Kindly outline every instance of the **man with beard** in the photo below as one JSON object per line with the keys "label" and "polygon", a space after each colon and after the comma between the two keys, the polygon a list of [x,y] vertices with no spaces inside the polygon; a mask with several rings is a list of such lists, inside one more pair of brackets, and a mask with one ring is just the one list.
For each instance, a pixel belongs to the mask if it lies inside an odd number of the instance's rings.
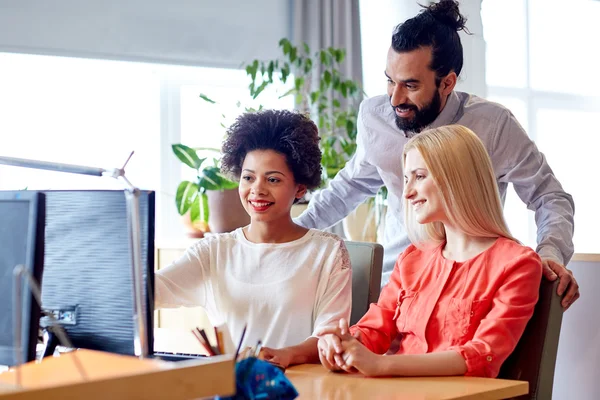
{"label": "man with beard", "polygon": [[507,186],[511,183],[528,208],[535,211],[538,245],[536,250],[542,259],[545,277],[550,280],[560,279],[558,294],[563,296],[562,305],[566,310],[579,296],[579,288],[571,272],[565,268],[573,253],[574,204],[571,196],[564,191],[543,156],[508,109],[470,94],[453,91],[463,64],[463,51],[458,32],[465,29],[466,19],[460,14],[457,1],[442,0],[425,8],[416,16],[397,26],[393,35],[386,66],[387,94],[364,100],[359,109],[357,147],[355,155],[330,183],[329,187],[314,195],[307,209],[296,221],[306,227],[323,229],[340,221],[368,197],[373,197],[383,185],[388,188],[388,205],[383,243],[385,249],[382,284],[386,284],[399,254],[410,244],[404,224],[402,199],[404,183],[402,155],[403,148],[408,139],[425,129],[451,124],[464,125],[476,133],[484,143],[492,160],[501,197],[505,198]]}

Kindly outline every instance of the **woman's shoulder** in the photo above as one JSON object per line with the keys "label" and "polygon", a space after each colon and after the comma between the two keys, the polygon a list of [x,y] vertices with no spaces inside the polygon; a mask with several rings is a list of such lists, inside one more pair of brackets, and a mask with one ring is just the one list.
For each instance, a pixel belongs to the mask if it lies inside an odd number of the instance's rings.
{"label": "woman's shoulder", "polygon": [[530,247],[522,244],[514,240],[502,237],[500,237],[495,244],[491,249],[495,254],[513,256],[524,256],[528,257],[539,258],[536,252]]}
{"label": "woman's shoulder", "polygon": [[511,265],[519,265],[524,263],[535,264],[539,264],[541,269],[541,260],[539,256],[532,248],[507,238],[498,238],[496,244],[489,250],[489,257],[493,260],[495,264],[500,263],[508,266]]}
{"label": "woman's shoulder", "polygon": [[198,252],[204,252],[209,251],[215,247],[218,246],[229,243],[234,243],[239,240],[241,233],[241,227],[231,232],[221,233],[207,233],[204,237],[200,239],[189,247],[187,251]]}
{"label": "woman's shoulder", "polygon": [[419,246],[414,245],[416,244],[410,244],[399,256],[398,261],[415,258],[420,259],[437,253],[441,244],[435,243],[430,243]]}
{"label": "woman's shoulder", "polygon": [[317,243],[335,245],[342,245],[345,249],[344,241],[342,238],[335,234],[316,229],[310,229],[308,234],[310,235],[310,239],[308,239]]}

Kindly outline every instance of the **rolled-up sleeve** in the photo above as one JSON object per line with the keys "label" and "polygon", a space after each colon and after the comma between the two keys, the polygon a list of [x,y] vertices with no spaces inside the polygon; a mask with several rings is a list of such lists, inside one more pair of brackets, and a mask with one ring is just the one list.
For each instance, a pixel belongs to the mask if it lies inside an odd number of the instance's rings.
{"label": "rolled-up sleeve", "polygon": [[531,251],[520,256],[504,268],[504,279],[493,297],[491,309],[481,321],[472,339],[463,345],[451,347],[448,349],[456,351],[465,359],[467,367],[466,375],[470,376],[491,377],[496,377],[502,364],[513,351],[522,335],[528,322],[532,315],[539,296],[539,289],[542,272],[541,258]]}
{"label": "rolled-up sleeve", "polygon": [[565,192],[548,164],[546,159],[508,110],[501,114],[496,124],[497,128],[494,138],[493,151],[490,153],[499,183],[512,183],[517,194],[530,210],[534,211],[537,228],[537,252],[544,258],[549,258],[561,264],[566,265],[574,254],[573,236],[574,230],[574,203],[571,195]]}
{"label": "rolled-up sleeve", "polygon": [[383,181],[376,167],[366,160],[367,145],[365,141],[366,129],[364,122],[365,114],[363,103],[360,107],[357,123],[357,148],[355,153],[345,165],[330,182],[327,188],[313,194],[307,209],[298,217],[293,220],[298,224],[308,228],[324,229],[330,227],[344,218],[366,199],[375,195],[383,185]]}

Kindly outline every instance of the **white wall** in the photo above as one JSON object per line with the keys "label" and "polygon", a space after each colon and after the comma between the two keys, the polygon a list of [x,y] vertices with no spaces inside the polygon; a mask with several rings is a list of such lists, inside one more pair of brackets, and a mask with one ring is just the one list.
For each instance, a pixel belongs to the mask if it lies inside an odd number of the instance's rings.
{"label": "white wall", "polygon": [[573,272],[580,286],[581,298],[574,303],[565,313],[563,317],[554,381],[553,400],[600,400],[600,261],[593,262],[573,261],[568,266]]}
{"label": "white wall", "polygon": [[290,36],[290,12],[289,1],[273,0],[236,1],[232,0],[125,0],[112,0],[92,1],[70,0],[51,1],[43,0],[0,0],[0,51],[154,62],[171,64],[213,66],[238,68],[242,62],[258,58],[270,58],[278,53],[277,44],[280,38]]}

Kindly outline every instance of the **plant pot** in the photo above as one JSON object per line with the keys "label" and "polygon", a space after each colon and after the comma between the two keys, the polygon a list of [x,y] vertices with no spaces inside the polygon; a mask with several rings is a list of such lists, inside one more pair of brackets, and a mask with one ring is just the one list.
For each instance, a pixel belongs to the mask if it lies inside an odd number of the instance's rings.
{"label": "plant pot", "polygon": [[193,238],[204,238],[204,233],[208,231],[208,225],[203,222],[198,222],[192,223],[189,210],[188,212],[181,216],[181,220],[185,227],[187,236]]}
{"label": "plant pot", "polygon": [[231,190],[214,191],[210,190],[206,191],[208,199],[209,217],[209,223],[210,231],[216,233],[230,232],[240,227],[247,226],[250,222],[250,217],[242,206],[237,189],[229,189]]}

